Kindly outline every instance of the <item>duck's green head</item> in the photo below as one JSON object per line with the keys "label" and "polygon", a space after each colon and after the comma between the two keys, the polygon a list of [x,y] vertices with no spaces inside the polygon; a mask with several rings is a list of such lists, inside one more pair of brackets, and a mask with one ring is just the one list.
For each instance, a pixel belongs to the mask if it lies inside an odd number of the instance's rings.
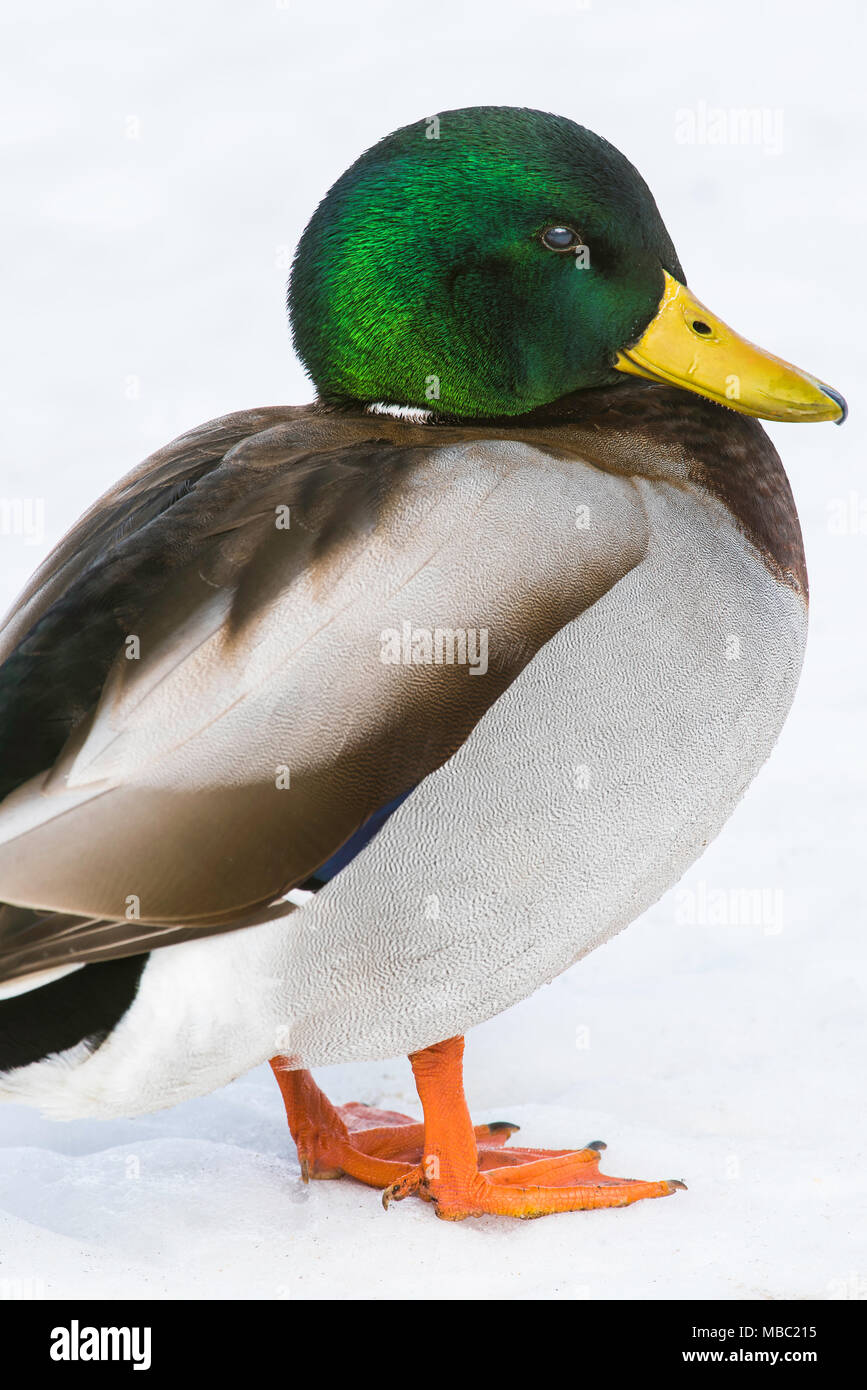
{"label": "duck's green head", "polygon": [[476,107],[449,112],[401,128],[361,156],[327,193],[302,236],[293,268],[289,298],[295,346],[324,400],[419,407],[462,417],[522,414],[574,391],[623,381],[622,371],[672,381],[745,411],[777,418],[836,418],[842,408],[813,380],[753,348],[775,379],[741,383],[736,349],[746,346],[685,291],[683,272],[650,190],[630,162],[604,139],[563,117],[511,107]]}

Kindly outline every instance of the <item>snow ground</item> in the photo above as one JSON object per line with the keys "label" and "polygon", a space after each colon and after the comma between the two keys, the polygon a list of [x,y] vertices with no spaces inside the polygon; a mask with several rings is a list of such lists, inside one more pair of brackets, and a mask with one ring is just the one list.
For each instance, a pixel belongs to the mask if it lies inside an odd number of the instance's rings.
{"label": "snow ground", "polygon": [[[0,1110],[0,1297],[460,1298],[835,1298],[867,1296],[864,1232],[864,846],[867,841],[864,620],[867,519],[863,415],[856,389],[865,376],[863,277],[863,10],[852,2],[725,5],[540,2],[339,5],[117,2],[112,8],[47,0],[35,9],[20,2],[6,44],[6,297],[0,497],[32,504],[0,534],[0,598],[10,601],[49,545],[105,486],[158,445],[195,423],[242,406],[309,399],[310,390],[288,351],[281,305],[287,255],[318,197],[360,150],[397,124],[458,105],[499,101],[560,111],[602,132],[634,160],[653,188],[696,293],[743,333],[831,381],[849,396],[854,416],[845,429],[770,427],[792,477],[804,528],[813,590],[812,634],[802,689],[777,751],[724,832],[684,882],[620,938],[467,1040],[467,1088],[476,1119],[517,1119],[522,1142],[557,1145],[606,1138],[610,1172],[686,1178],[690,1191],[628,1209],[515,1223],[487,1219],[449,1226],[412,1200],[383,1214],[377,1194],[345,1181],[301,1187],[276,1088],[265,1068],[176,1110],[129,1122],[54,1124],[15,1106]],[[329,1094],[418,1112],[406,1061],[323,1071]],[[756,144],[701,142],[710,109],[759,109],[766,136]],[[752,889],[764,893],[752,926],[713,920]],[[696,118],[696,143],[678,141],[685,110]]]}

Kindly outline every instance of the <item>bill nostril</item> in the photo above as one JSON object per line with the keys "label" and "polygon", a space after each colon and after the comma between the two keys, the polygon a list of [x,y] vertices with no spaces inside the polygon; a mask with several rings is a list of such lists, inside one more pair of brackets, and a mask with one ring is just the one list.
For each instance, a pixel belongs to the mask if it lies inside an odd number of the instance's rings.
{"label": "bill nostril", "polygon": [[711,334],[712,330],[710,326],[705,322],[700,320],[696,320],[692,322],[692,327],[695,332],[703,336]]}

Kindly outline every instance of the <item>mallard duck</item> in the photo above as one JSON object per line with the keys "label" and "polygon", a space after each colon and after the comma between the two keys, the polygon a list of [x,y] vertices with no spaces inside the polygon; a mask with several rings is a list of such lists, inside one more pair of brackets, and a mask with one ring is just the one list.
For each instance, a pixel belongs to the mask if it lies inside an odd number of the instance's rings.
{"label": "mallard duck", "polygon": [[[270,1058],[306,1178],[348,1174],[396,1199],[417,1192],[448,1220],[484,1213],[518,1216],[612,1206],[673,1193],[680,1181],[623,1180],[600,1173],[601,1141],[557,1151],[505,1148],[512,1124],[473,1127],[462,1092],[463,1034],[527,996],[629,923],[673,884],[719,830],[772,748],[796,692],[807,625],[807,581],[798,518],[781,461],[756,419],[842,422],[846,402],[832,387],[743,341],[693,296],[650,190],[625,156],[572,120],[532,110],[477,106],[406,126],[364,153],[334,185],[303,232],[288,296],[295,345],[319,393],[312,406],[251,409],[202,425],[157,452],[95,504],[44,562],[4,623],[0,674],[0,1092],[59,1117],[135,1115],[211,1090]],[[409,1054],[425,1122],[359,1105],[333,1107],[312,1080],[311,1067]]]}

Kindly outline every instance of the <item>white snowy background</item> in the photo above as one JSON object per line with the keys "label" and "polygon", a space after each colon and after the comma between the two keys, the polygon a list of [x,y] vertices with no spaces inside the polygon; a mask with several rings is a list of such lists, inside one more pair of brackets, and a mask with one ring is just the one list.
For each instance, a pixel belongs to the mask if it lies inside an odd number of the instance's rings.
{"label": "white snowy background", "polygon": [[[451,1226],[415,1200],[383,1212],[377,1193],[347,1181],[301,1185],[276,1086],[264,1067],[214,1094],[142,1120],[56,1124],[17,1106],[0,1109],[0,1296],[311,1298],[864,1298],[864,950],[867,747],[865,410],[864,187],[863,6],[858,3],[627,3],[623,0],[440,0],[426,4],[286,0],[78,3],[7,4],[3,86],[3,326],[1,498],[11,502],[0,537],[0,599],[10,602],[43,554],[93,498],[149,452],[186,428],[239,407],[309,400],[310,387],[290,352],[282,303],[289,254],[316,202],[357,153],[400,124],[456,106],[498,102],[556,110],[604,134],[629,156],[651,184],[695,292],[743,334],[838,386],[854,408],[847,428],[770,426],[796,490],[813,588],[811,641],[800,694],[775,754],[722,834],[683,883],[618,939],[467,1040],[467,1090],[475,1118],[518,1120],[522,1142],[553,1146],[607,1139],[609,1172],[686,1178],[690,1191],[633,1208],[515,1223],[488,1218]],[[321,1072],[328,1094],[419,1113],[406,1060]],[[711,122],[743,108],[759,112],[761,139],[713,141]],[[731,920],[742,893],[761,889],[765,909],[744,925]]]}

